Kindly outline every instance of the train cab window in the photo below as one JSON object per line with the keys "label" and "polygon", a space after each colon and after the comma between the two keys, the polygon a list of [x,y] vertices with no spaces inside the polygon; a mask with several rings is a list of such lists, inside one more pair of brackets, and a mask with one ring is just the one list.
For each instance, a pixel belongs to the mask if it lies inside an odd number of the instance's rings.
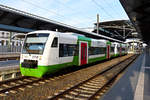
{"label": "train cab window", "polygon": [[27,38],[25,39],[23,48],[22,53],[25,54],[43,54],[45,46],[46,43],[49,36],[49,33],[31,33],[33,34],[29,34],[25,37]]}
{"label": "train cab window", "polygon": [[58,39],[59,38],[55,37],[52,43],[51,47],[58,47]]}

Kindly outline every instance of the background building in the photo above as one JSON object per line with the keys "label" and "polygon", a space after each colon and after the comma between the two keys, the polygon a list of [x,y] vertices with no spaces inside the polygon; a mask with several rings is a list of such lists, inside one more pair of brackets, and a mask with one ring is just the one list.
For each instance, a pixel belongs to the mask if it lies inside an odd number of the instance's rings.
{"label": "background building", "polygon": [[0,53],[11,52],[20,52],[21,51],[21,47],[23,43],[23,41],[22,40],[18,38],[19,39],[13,39],[12,37],[16,34],[18,33],[5,31],[0,31]]}

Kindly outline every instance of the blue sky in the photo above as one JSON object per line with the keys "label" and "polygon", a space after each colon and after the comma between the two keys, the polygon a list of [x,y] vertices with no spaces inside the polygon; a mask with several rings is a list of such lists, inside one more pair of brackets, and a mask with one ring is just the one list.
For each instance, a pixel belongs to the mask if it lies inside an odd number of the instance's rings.
{"label": "blue sky", "polygon": [[97,22],[96,21],[96,14],[98,13],[100,16],[100,22],[113,20],[117,20],[128,19],[128,17],[125,12],[120,3],[119,0],[0,0],[0,4],[1,4],[18,9],[26,12],[30,13],[47,18],[70,25],[80,28],[93,27],[93,23]]}

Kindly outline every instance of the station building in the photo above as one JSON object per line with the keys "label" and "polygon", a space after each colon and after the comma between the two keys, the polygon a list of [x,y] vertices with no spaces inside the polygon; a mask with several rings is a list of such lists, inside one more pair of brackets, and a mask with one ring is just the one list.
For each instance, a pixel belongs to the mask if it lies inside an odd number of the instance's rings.
{"label": "station building", "polygon": [[1,54],[3,52],[20,52],[21,51],[21,47],[23,43],[23,40],[19,39],[13,39],[12,37],[16,34],[18,33],[5,31],[0,31],[0,50]]}

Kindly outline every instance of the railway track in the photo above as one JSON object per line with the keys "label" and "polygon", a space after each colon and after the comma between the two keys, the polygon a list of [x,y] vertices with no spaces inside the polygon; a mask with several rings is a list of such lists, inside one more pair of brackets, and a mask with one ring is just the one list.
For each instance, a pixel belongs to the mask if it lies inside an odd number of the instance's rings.
{"label": "railway track", "polygon": [[31,77],[26,77],[22,76],[22,77],[17,78],[4,81],[0,82],[0,96],[6,96],[6,94],[11,93],[15,93],[16,91],[14,90],[18,89],[23,90],[24,87],[25,89],[25,86],[30,86],[32,84],[43,80],[44,79],[40,79]]}
{"label": "railway track", "polygon": [[[62,99],[84,99],[96,97],[97,93],[99,93],[100,89],[101,89],[107,85],[113,77],[117,76],[117,74],[119,74],[114,72],[119,72],[126,67],[129,63],[130,61],[130,63],[137,57],[133,56],[124,61],[122,61],[116,65],[113,65],[107,69],[103,71],[102,71],[98,74],[93,77],[74,86],[66,90],[62,91],[56,95],[53,96],[48,99],[52,99],[52,100],[61,98]],[[34,86],[38,86],[40,84],[44,84],[46,82],[50,82],[48,81],[53,79],[51,78],[43,78],[25,77],[20,77],[18,78],[9,80],[0,82],[0,96],[7,96],[7,94],[11,93],[15,93],[19,90],[24,91],[24,90],[26,87],[31,88]],[[125,65],[125,66],[125,67],[121,66],[121,65]],[[56,77],[55,77],[56,79],[58,78]],[[126,62],[126,66],[125,64],[125,63]],[[116,67],[119,66],[121,67]]]}
{"label": "railway track", "polygon": [[53,96],[49,97],[48,100],[92,100],[99,99],[100,97],[100,95],[104,94],[104,93],[111,84],[112,86],[112,81],[116,78],[119,73],[121,72],[130,64],[135,60],[137,56],[133,56],[129,58],[124,61],[122,61],[119,63],[110,67],[110,68],[92,77],[78,84],[77,84],[66,90],[61,91]]}

